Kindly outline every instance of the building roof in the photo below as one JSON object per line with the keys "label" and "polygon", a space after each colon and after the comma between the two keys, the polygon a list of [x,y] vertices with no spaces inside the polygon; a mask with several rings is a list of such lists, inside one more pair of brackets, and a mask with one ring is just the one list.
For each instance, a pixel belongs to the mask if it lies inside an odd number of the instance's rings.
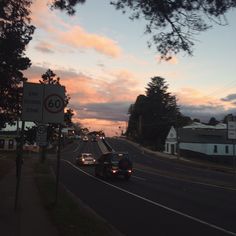
{"label": "building roof", "polygon": [[182,128],[189,129],[187,128],[192,129],[227,129],[227,124],[221,123],[218,124],[214,126],[212,125],[208,125],[197,122],[193,122],[191,125],[185,126]]}
{"label": "building roof", "polygon": [[227,129],[205,129],[207,128],[201,129],[197,128],[199,129],[192,128],[194,129],[186,128],[181,128],[179,129],[178,130],[178,140],[179,142],[194,143],[213,143],[226,144],[233,143],[233,140],[230,140],[226,137],[228,136],[227,131]]}

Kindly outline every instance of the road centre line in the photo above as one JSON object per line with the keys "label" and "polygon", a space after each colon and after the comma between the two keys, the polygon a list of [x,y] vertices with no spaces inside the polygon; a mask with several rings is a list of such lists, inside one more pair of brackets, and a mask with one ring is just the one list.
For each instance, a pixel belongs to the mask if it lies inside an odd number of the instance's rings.
{"label": "road centre line", "polygon": [[73,151],[73,152],[77,152],[79,150],[80,146],[78,145]]}
{"label": "road centre line", "polygon": [[227,187],[211,184],[195,181],[188,180],[176,177],[167,176],[163,174],[156,173],[143,170],[141,169],[135,168],[133,169],[141,172],[150,174],[159,176],[169,179],[174,179],[180,181],[196,184],[202,185],[205,186],[217,188],[227,190],[236,191],[236,189],[235,188]]}
{"label": "road centre line", "polygon": [[146,181],[146,179],[144,178],[133,175],[132,174],[132,178],[135,178]]}
{"label": "road centre line", "polygon": [[147,198],[143,197],[124,189],[107,182],[94,176],[79,168],[69,161],[62,159],[62,160],[81,172],[92,178],[105,184],[109,186],[119,190],[133,196],[137,198],[145,201],[149,203],[164,209],[168,211],[172,212],[192,220],[194,221],[210,227],[225,233],[236,236],[236,233],[225,229],[223,228],[207,222],[192,216],[184,213],[177,210],[175,210],[159,203],[153,201]]}

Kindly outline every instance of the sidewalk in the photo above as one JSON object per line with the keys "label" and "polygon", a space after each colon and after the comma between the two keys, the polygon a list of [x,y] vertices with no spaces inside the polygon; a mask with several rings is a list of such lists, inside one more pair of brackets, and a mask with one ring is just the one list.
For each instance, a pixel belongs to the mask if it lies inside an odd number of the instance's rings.
{"label": "sidewalk", "polygon": [[0,234],[4,236],[55,236],[59,234],[56,229],[51,223],[49,217],[41,202],[36,185],[35,186],[33,167],[33,158],[27,158],[22,166],[22,170],[20,186],[18,204],[17,210],[15,212],[14,208],[16,181],[15,167],[11,172],[0,181]]}

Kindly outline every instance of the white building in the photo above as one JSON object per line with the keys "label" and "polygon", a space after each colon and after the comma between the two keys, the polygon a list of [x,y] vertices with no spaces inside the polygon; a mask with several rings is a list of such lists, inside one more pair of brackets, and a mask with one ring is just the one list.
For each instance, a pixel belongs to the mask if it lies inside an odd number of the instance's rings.
{"label": "white building", "polygon": [[194,123],[193,125],[183,127],[176,130],[172,126],[167,136],[165,146],[165,152],[171,154],[178,154],[182,156],[194,156],[218,160],[232,161],[235,155],[236,151],[236,146],[233,140],[229,140],[227,137],[227,124],[221,124],[214,126],[206,125],[198,123]]}

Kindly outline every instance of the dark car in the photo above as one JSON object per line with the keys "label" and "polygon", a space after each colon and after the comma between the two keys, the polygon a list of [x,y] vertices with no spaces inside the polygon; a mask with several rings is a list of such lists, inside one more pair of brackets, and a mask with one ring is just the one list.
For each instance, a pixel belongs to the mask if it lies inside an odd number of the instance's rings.
{"label": "dark car", "polygon": [[100,158],[97,159],[95,166],[95,176],[100,177],[108,178],[109,177],[124,176],[125,180],[129,180],[133,171],[132,163],[129,157],[128,153],[114,152],[110,152],[108,153],[102,154]]}

